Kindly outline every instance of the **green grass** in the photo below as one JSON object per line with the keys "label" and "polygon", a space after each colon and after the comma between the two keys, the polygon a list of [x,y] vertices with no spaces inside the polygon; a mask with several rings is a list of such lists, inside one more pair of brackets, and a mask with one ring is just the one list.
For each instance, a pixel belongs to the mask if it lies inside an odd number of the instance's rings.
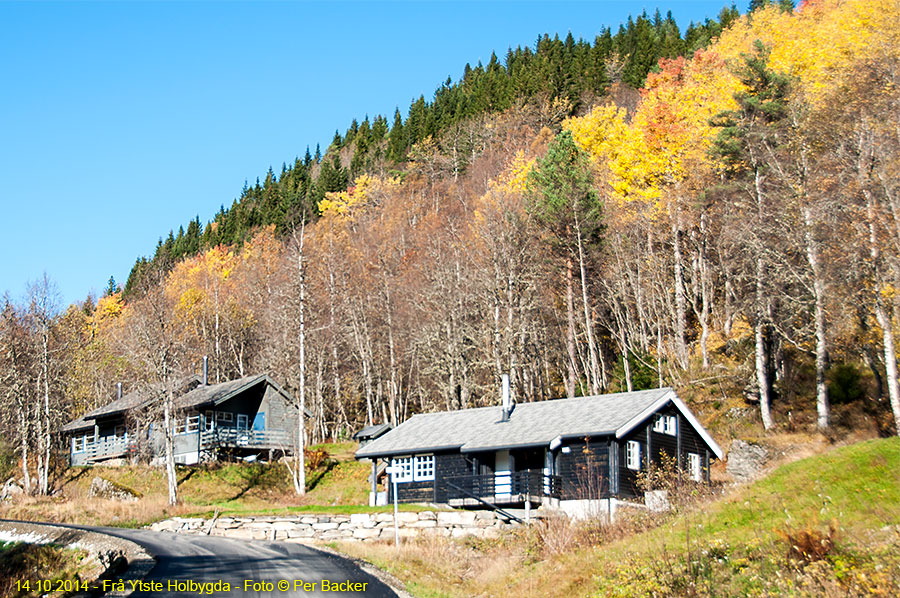
{"label": "green grass", "polygon": [[[589,524],[526,529],[497,541],[454,541],[425,538],[408,543],[398,551],[386,544],[342,545],[341,549],[387,569],[407,584],[407,590],[417,597],[446,597],[527,595],[547,597],[594,596],[706,596],[729,597],[758,596],[900,596],[900,438],[891,438],[858,443],[782,466],[766,478],[730,492],[728,496],[686,508],[679,512],[649,520],[642,518],[599,529]],[[572,536],[562,550],[560,537]],[[822,553],[810,557],[809,547]]]}
{"label": "green grass", "polygon": [[[307,494],[303,497],[296,496],[288,467],[283,463],[218,463],[197,467],[178,467],[178,495],[181,505],[168,507],[165,473],[162,468],[145,466],[72,468],[62,471],[55,485],[60,489],[59,496],[48,498],[30,498],[14,504],[0,504],[0,517],[57,522],[126,527],[140,527],[171,516],[208,517],[218,511],[220,516],[283,515],[311,513],[387,512],[391,507],[368,507],[370,464],[356,461],[353,457],[357,444],[351,441],[337,444],[321,444],[309,448],[327,451],[328,456],[317,470],[307,472]],[[113,503],[88,497],[91,481],[98,476],[137,493],[143,498],[135,503]],[[402,505],[401,510],[418,510],[416,506]]]}

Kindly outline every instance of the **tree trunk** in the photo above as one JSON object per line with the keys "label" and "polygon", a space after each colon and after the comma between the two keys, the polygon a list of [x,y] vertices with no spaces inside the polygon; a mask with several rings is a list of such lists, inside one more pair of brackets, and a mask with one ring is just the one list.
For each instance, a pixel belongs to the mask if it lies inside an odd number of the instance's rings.
{"label": "tree trunk", "polygon": [[172,381],[168,381],[164,403],[165,449],[165,459],[168,493],[168,504],[172,506],[177,505],[177,479],[175,467],[174,452],[174,436],[172,426],[173,422],[172,413],[174,402],[174,394],[171,388]]}
{"label": "tree trunk", "polygon": [[295,491],[300,497],[306,494],[305,458],[305,417],[306,391],[305,368],[306,364],[305,345],[305,277],[303,258],[304,232],[304,224],[301,224],[297,264],[298,270],[299,294],[299,312],[298,316],[299,324],[299,390],[297,445],[295,450],[296,470],[293,479]]}
{"label": "tree trunk", "polygon": [[29,455],[28,444],[29,440],[28,435],[29,430],[28,419],[24,405],[19,411],[19,424],[21,436],[21,452],[23,480],[24,490],[26,495],[30,495],[32,491],[32,482],[30,472],[28,466]]}
{"label": "tree trunk", "polygon": [[699,269],[701,300],[700,322],[701,326],[700,346],[702,359],[702,365],[704,370],[709,369],[710,365],[708,348],[710,307],[711,301],[710,294],[711,292],[709,278],[709,265],[707,253],[707,238],[708,232],[707,215],[704,211],[700,218],[700,232]]}
{"label": "tree trunk", "polygon": [[570,256],[566,262],[566,298],[567,320],[567,343],[568,361],[567,394],[568,398],[574,398],[575,394],[576,378],[575,363],[576,365],[575,332],[574,299],[573,294],[573,264]]}
{"label": "tree trunk", "polygon": [[[765,272],[765,266],[762,249],[758,247],[757,252],[755,274],[755,310],[756,314],[755,331],[755,367],[759,396],[761,419],[766,430],[771,429],[774,424],[771,413],[771,390],[769,382],[769,356],[766,344],[766,335],[768,311],[765,306],[766,301],[764,280]],[[755,173],[755,191],[757,206],[757,220],[758,234],[764,224],[763,201],[760,172],[758,166]]]}
{"label": "tree trunk", "polygon": [[595,395],[599,393],[599,371],[596,346],[593,333],[593,325],[590,316],[590,311],[587,290],[583,245],[579,221],[578,220],[577,210],[573,210],[576,229],[576,233],[583,307],[586,333],[588,341],[589,362],[590,368],[589,382],[591,387],[591,393]]}
{"label": "tree trunk", "polygon": [[805,207],[803,211],[804,215],[806,246],[806,254],[813,278],[813,288],[815,299],[815,315],[814,313],[816,344],[816,391],[817,425],[820,430],[826,430],[830,424],[830,407],[826,380],[827,358],[826,326],[825,317],[825,286],[821,271],[818,246],[814,236],[814,223],[810,207]]}
{"label": "tree trunk", "polygon": [[900,380],[898,380],[898,371],[892,321],[884,305],[881,288],[882,284],[880,273],[880,250],[877,243],[876,218],[874,199],[869,192],[864,191],[866,202],[869,238],[869,251],[875,286],[874,293],[874,314],[878,323],[882,330],[885,367],[889,398],[890,403],[895,422],[895,429],[898,436],[900,436]]}
{"label": "tree trunk", "polygon": [[681,232],[678,220],[679,215],[677,211],[673,218],[672,226],[674,262],[675,307],[676,311],[675,326],[675,345],[677,358],[681,368],[686,370],[688,363],[686,340],[686,315],[687,309],[683,270],[683,256],[681,246]]}
{"label": "tree trunk", "polygon": [[49,379],[49,331],[45,323],[42,333],[42,360],[43,394],[43,436],[41,440],[43,451],[43,458],[44,464],[42,468],[42,473],[39,483],[39,494],[46,496],[49,492],[49,476],[51,445],[50,398]]}

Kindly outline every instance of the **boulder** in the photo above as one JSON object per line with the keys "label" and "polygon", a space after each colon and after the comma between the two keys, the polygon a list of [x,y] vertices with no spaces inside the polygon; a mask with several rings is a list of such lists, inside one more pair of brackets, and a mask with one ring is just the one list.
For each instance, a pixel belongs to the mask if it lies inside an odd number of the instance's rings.
{"label": "boulder", "polygon": [[134,491],[98,476],[93,479],[89,491],[89,496],[92,497],[115,500],[122,502],[134,502],[138,500],[139,494]]}
{"label": "boulder", "polygon": [[727,458],[726,471],[738,483],[748,482],[759,477],[770,457],[768,449],[760,445],[748,443],[736,438],[732,443]]}
{"label": "boulder", "polygon": [[0,500],[11,500],[13,496],[23,495],[24,489],[17,484],[15,478],[9,478],[0,489]]}

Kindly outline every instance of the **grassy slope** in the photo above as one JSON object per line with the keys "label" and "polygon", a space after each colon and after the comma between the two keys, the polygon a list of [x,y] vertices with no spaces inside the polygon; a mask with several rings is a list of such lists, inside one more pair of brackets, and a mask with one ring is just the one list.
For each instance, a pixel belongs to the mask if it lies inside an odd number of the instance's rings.
{"label": "grassy slope", "polygon": [[[96,572],[90,571],[91,566],[85,558],[89,555],[85,550],[68,548],[59,546],[16,543],[5,543],[0,540],[0,596],[11,598],[27,598],[45,595],[44,591],[38,591],[33,587],[36,580],[49,580],[54,582],[50,588],[57,589],[56,580],[80,580],[85,573],[90,580]],[[21,582],[30,581],[31,587],[27,591],[22,585],[17,586],[17,581]],[[53,592],[46,595],[67,596],[70,592]]]}
{"label": "grassy slope", "polygon": [[[317,445],[328,452],[329,460],[321,467],[307,474],[308,493],[303,498],[296,496],[287,466],[280,464],[215,464],[208,467],[178,467],[180,505],[174,508],[166,505],[167,494],[164,470],[146,466],[75,468],[64,471],[56,485],[62,490],[60,496],[49,498],[27,498],[14,504],[0,504],[0,517],[73,523],[138,526],[170,516],[206,516],[218,510],[221,515],[282,514],[301,512],[352,512],[386,510],[382,508],[367,508],[369,464],[357,462],[353,459],[356,443]],[[88,494],[91,482],[97,475],[140,493],[141,499],[134,504],[90,498]]]}
{"label": "grassy slope", "polygon": [[[900,595],[900,438],[862,442],[780,467],[772,475],[719,500],[665,519],[658,527],[613,541],[608,530],[592,535],[584,529],[560,528],[528,531],[499,543],[428,541],[403,547],[398,554],[388,545],[344,545],[342,549],[372,561],[402,578],[416,596],[502,596],[522,594],[537,596],[758,596]],[[836,541],[823,560],[808,564],[802,557],[789,555],[791,542],[802,546],[805,532],[813,545]]]}

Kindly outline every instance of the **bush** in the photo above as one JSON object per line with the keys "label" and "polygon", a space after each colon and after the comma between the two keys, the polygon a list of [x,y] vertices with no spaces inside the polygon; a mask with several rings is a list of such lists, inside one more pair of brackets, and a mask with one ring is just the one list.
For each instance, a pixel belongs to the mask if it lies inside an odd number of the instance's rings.
{"label": "bush", "polygon": [[855,365],[843,363],[835,365],[831,368],[828,374],[829,381],[828,386],[829,397],[832,404],[839,405],[852,403],[862,399],[865,395],[865,389],[862,382],[862,375]]}
{"label": "bush", "polygon": [[830,554],[834,551],[837,534],[837,526],[833,520],[827,528],[823,530],[812,526],[808,526],[800,528],[783,530],[776,530],[776,533],[788,543],[788,557],[793,563],[808,564],[825,559]]}

